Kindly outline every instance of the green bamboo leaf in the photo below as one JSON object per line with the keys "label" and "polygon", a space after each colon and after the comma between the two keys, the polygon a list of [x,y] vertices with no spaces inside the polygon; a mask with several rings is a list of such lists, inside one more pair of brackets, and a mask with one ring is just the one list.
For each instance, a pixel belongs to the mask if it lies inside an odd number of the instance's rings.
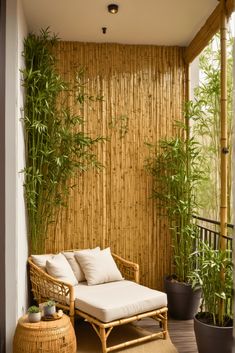
{"label": "green bamboo leaf", "polygon": [[30,33],[24,42],[25,69],[21,70],[23,78],[23,85],[26,90],[24,113],[24,121],[26,137],[27,163],[26,167],[23,171],[25,175],[25,191],[28,212],[30,244],[32,245],[32,252],[43,252],[47,231],[49,224],[56,224],[55,220],[61,206],[66,207],[70,187],[66,185],[69,179],[76,174],[87,170],[92,167],[99,168],[100,166],[92,150],[92,146],[105,140],[99,137],[94,138],[83,132],[76,132],[84,122],[84,117],[80,115],[74,115],[68,106],[67,102],[72,99],[76,102],[84,104],[95,102],[102,97],[88,95],[84,92],[86,85],[84,78],[85,70],[83,69],[76,73],[75,86],[69,82],[64,81],[56,71],[56,61],[52,49],[58,40],[57,36],[52,35],[48,27],[37,35]]}

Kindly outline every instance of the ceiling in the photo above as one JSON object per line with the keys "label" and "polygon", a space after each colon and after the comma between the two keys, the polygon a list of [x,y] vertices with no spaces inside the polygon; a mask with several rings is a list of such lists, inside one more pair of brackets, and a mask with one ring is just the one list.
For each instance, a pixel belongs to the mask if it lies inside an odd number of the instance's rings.
{"label": "ceiling", "polygon": [[[41,28],[45,28],[49,26],[52,32],[57,33],[62,40],[70,41],[93,42],[111,42],[127,44],[179,45],[180,46],[187,46],[204,23],[214,9],[218,5],[218,0],[116,0],[112,1],[102,0],[23,0],[23,4],[29,31],[37,32]],[[107,12],[107,5],[111,3],[115,3],[119,5],[119,12],[114,15]],[[102,33],[102,27],[107,27],[106,35]]]}

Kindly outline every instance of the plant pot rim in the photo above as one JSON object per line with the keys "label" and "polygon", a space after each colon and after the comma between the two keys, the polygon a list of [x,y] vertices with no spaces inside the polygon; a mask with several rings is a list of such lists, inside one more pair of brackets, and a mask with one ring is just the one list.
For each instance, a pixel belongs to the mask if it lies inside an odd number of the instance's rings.
{"label": "plant pot rim", "polygon": [[[233,328],[233,324],[230,326],[221,326],[208,324],[204,322],[197,317],[200,313],[196,313],[194,316],[194,320],[198,322],[200,322],[200,324],[205,326],[217,329],[228,329],[226,330]],[[203,313],[205,313],[204,311]]]}
{"label": "plant pot rim", "polygon": [[[165,276],[165,280],[170,282],[173,283],[178,284],[184,286],[192,287],[192,284],[188,282],[180,281],[177,280],[177,277],[173,274],[169,275],[167,275]],[[195,291],[196,291],[200,289],[201,291],[201,288],[197,288]],[[175,278],[173,277],[175,276]]]}

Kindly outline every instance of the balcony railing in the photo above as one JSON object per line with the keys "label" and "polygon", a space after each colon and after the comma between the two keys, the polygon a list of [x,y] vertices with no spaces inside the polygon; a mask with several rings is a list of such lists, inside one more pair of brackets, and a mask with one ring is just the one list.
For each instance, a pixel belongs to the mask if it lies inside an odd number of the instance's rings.
{"label": "balcony railing", "polygon": [[[218,250],[219,246],[219,241],[221,236],[220,231],[220,222],[204,218],[203,217],[193,216],[196,221],[197,226],[199,229],[199,239],[209,244],[214,250]],[[231,250],[232,250],[232,238],[234,226],[231,224],[227,224],[227,236],[223,236],[226,240],[226,249]],[[225,308],[226,312],[231,313],[233,312],[233,302],[231,299],[227,299],[225,304]],[[227,252],[232,259],[232,251]]]}
{"label": "balcony railing", "polygon": [[[217,250],[219,246],[219,240],[221,236],[220,231],[220,222],[204,218],[203,217],[193,216],[196,221],[197,219],[197,225],[199,229],[199,238],[204,241],[208,243],[211,247]],[[226,247],[227,249],[232,250],[232,235],[234,226],[231,224],[227,224],[228,233],[227,236],[223,236],[226,240]]]}

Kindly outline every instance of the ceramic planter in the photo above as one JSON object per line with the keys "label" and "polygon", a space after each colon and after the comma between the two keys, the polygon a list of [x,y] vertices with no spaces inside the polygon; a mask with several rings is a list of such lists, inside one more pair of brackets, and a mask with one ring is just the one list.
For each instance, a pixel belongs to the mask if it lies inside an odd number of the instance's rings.
{"label": "ceramic planter", "polygon": [[166,277],[164,281],[165,286],[165,290],[167,294],[168,304],[168,309],[170,317],[181,320],[186,320],[193,319],[194,316],[198,311],[201,295],[201,290],[199,289],[195,291],[192,289],[191,285],[182,282],[172,281],[170,277]]}
{"label": "ceramic planter", "polygon": [[44,316],[52,316],[56,311],[56,309],[55,305],[51,306],[44,306]]}
{"label": "ceramic planter", "polygon": [[211,352],[216,353],[232,353],[233,337],[233,327],[220,327],[207,324],[203,322],[198,319],[197,314],[194,318],[194,327],[197,345],[199,353],[207,353]]}
{"label": "ceramic planter", "polygon": [[39,313],[28,313],[28,318],[29,322],[33,323],[38,322],[41,320],[41,312],[37,312]]}

